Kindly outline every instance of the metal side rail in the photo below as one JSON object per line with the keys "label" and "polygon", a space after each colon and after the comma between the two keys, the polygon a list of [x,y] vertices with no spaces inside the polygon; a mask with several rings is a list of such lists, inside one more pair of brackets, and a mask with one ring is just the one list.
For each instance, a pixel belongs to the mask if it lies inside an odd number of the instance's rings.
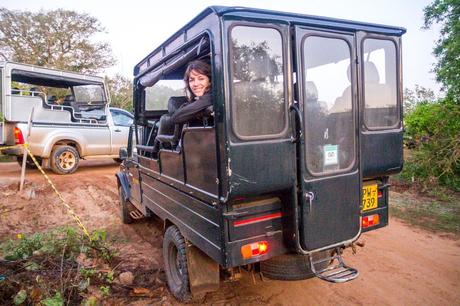
{"label": "metal side rail", "polygon": [[[326,281],[336,283],[341,283],[349,281],[355,279],[359,274],[358,270],[355,269],[346,265],[343,260],[339,249],[336,249],[333,256],[314,261],[312,255],[309,255],[310,267],[312,272],[319,278]],[[329,265],[327,267],[317,271],[316,266],[323,266],[325,262],[329,262]]]}

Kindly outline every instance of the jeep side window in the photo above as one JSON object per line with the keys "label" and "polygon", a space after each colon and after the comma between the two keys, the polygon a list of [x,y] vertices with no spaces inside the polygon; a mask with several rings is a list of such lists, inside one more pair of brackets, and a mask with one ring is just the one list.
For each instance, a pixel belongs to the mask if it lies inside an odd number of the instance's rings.
{"label": "jeep side window", "polygon": [[283,68],[284,64],[281,33],[276,28],[268,28],[237,25],[231,28],[230,37],[231,50],[230,51],[232,98],[231,104],[233,120],[233,132],[241,139],[268,138],[276,136],[282,133],[286,127],[286,108],[284,87]]}
{"label": "jeep side window", "polygon": [[168,101],[170,97],[175,96],[184,96],[184,82],[181,78],[180,80],[161,80],[159,81],[151,87],[145,88],[145,111],[164,110],[168,110]]}
{"label": "jeep side window", "polygon": [[364,122],[367,127],[372,129],[393,127],[399,123],[399,115],[397,103],[397,77],[396,46],[391,40],[373,39],[369,38],[364,40],[363,47],[363,58],[365,62],[363,63],[364,83]]}

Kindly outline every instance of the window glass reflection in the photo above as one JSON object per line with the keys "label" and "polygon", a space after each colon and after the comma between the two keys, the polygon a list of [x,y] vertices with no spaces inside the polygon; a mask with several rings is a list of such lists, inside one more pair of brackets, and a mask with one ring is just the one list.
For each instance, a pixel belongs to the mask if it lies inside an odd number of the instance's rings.
{"label": "window glass reflection", "polygon": [[355,146],[351,79],[351,49],[345,40],[334,38],[314,36],[309,36],[304,41],[303,46],[304,78],[304,120],[306,140],[306,157],[307,167],[313,175],[343,170],[351,166],[355,157]]}
{"label": "window glass reflection", "polygon": [[275,135],[281,133],[286,125],[286,108],[284,94],[282,39],[280,32],[272,28],[263,28],[244,26],[236,26],[231,29],[232,97],[233,127],[236,134],[240,137]]}

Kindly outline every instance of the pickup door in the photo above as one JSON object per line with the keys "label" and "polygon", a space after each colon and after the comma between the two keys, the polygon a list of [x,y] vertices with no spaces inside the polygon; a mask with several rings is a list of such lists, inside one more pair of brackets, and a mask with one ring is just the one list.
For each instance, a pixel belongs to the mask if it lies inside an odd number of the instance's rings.
{"label": "pickup door", "polygon": [[118,155],[120,147],[127,147],[127,143],[128,139],[129,129],[133,122],[133,116],[129,113],[120,109],[110,109],[110,112],[113,124],[111,124],[111,136],[112,142],[111,151],[111,155]]}

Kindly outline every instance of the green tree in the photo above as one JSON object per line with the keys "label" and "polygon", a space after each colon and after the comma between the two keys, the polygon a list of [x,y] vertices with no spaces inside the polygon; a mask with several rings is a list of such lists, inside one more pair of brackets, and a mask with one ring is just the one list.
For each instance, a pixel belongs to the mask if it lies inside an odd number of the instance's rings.
{"label": "green tree", "polygon": [[[411,139],[414,149],[409,159],[406,160],[402,176],[418,180],[425,188],[430,188],[438,184],[444,185],[456,191],[460,191],[460,61],[460,0],[435,0],[424,9],[424,28],[428,28],[438,22],[441,26],[441,32],[434,49],[434,54],[437,58],[437,62],[434,68],[438,81],[442,83],[443,87],[447,94],[445,98],[432,101],[420,101],[429,103],[412,103],[411,98],[405,100],[405,104],[412,107],[405,117],[406,133],[406,138]],[[409,92],[408,96],[414,98],[419,94]]]}
{"label": "green tree", "polygon": [[87,14],[61,9],[50,11],[41,11],[37,13],[23,11],[9,10],[5,8],[0,8],[0,52],[9,59],[14,61],[65,70],[87,73],[95,73],[113,65],[115,61],[110,46],[107,42],[94,42],[94,35],[105,31],[97,19]]}
{"label": "green tree", "polygon": [[157,83],[152,87],[146,88],[145,92],[146,108],[149,109],[166,110],[168,107],[168,101],[170,97],[175,96],[184,96],[184,91],[181,87],[181,89],[174,88],[166,83],[161,84],[161,81]]}
{"label": "green tree", "polygon": [[430,28],[434,22],[441,24],[441,31],[440,36],[436,43],[434,50],[434,55],[439,59],[434,69],[437,76],[437,80],[442,83],[444,88],[447,92],[448,99],[460,105],[460,0],[435,0],[424,9],[424,28]]}
{"label": "green tree", "polygon": [[436,101],[437,99],[433,90],[424,87],[416,84],[414,89],[405,88],[404,93],[403,103],[404,109],[404,113],[407,114],[413,111],[419,103],[427,103]]}
{"label": "green tree", "polygon": [[121,75],[117,74],[114,77],[110,78],[106,76],[105,79],[110,95],[111,99],[111,106],[122,108],[127,110],[131,112],[133,111],[133,87],[132,80]]}
{"label": "green tree", "polygon": [[428,187],[435,183],[439,183],[459,192],[460,190],[460,105],[448,102],[434,102],[432,103],[423,103],[417,104],[413,111],[405,117],[406,129],[407,136],[414,140],[417,148],[411,153],[412,157],[406,162],[403,175],[409,178],[414,177],[424,185]]}

